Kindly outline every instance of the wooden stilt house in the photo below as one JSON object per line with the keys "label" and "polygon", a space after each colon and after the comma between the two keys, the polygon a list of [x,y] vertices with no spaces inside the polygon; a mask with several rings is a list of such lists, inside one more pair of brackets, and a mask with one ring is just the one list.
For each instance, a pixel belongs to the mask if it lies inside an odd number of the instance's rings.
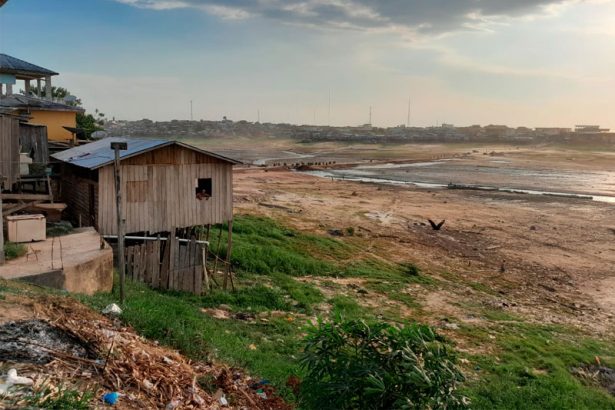
{"label": "wooden stilt house", "polygon": [[60,161],[61,187],[61,199],[69,205],[67,211],[74,224],[82,226],[94,226],[102,235],[117,235],[116,212],[116,200],[114,180],[114,152],[111,148],[111,142],[126,142],[128,150],[121,151],[120,168],[123,213],[127,234],[154,234],[162,232],[170,232],[172,228],[183,228],[222,223],[232,220],[233,207],[232,198],[232,168],[238,161],[176,141],[120,138],[111,137],[83,145],[52,155],[54,159]]}

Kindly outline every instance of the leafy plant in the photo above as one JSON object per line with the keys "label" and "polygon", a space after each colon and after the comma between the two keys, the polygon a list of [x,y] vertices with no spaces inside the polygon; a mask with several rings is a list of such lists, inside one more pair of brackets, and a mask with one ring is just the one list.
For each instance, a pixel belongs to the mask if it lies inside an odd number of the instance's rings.
{"label": "leafy plant", "polygon": [[27,250],[26,246],[22,244],[10,242],[6,242],[4,248],[5,258],[8,260],[15,259],[22,256],[26,254]]}
{"label": "leafy plant", "polygon": [[61,388],[57,394],[50,394],[51,390],[44,390],[28,398],[28,404],[40,408],[56,410],[86,410],[90,408],[90,403],[93,398],[93,394],[90,392],[82,392],[72,389]]}
{"label": "leafy plant", "polygon": [[306,374],[301,386],[300,400],[302,405],[310,409],[459,409],[467,407],[466,399],[456,390],[464,377],[455,365],[456,359],[443,338],[426,325],[415,324],[402,328],[383,323],[368,324],[362,320],[323,322],[309,328],[304,353],[300,362]]}

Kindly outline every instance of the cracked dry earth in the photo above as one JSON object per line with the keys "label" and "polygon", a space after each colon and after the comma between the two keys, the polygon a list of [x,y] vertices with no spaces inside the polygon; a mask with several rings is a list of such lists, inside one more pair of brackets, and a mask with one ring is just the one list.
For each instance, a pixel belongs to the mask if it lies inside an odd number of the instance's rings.
{"label": "cracked dry earth", "polygon": [[[471,306],[504,309],[531,322],[574,325],[596,336],[614,335],[615,325],[615,206],[586,200],[488,192],[398,187],[325,179],[285,170],[241,169],[235,172],[235,213],[249,213],[270,216],[300,230],[326,235],[329,229],[355,228],[355,236],[344,239],[364,247],[366,254],[397,262],[413,262],[425,273],[439,279],[435,289],[418,286],[407,291],[421,303],[420,313],[410,308],[407,315],[420,315],[428,322],[451,316],[457,320],[471,322],[478,319]],[[442,231],[432,231],[427,219],[446,220]],[[366,303],[379,304],[381,300]],[[384,295],[366,296],[380,298]]]}

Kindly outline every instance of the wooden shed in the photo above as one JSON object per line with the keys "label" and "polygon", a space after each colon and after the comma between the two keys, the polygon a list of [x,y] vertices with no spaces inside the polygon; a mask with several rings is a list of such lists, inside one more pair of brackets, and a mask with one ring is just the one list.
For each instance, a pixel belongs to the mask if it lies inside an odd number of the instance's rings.
{"label": "wooden shed", "polygon": [[29,117],[21,115],[17,110],[0,107],[0,189],[8,190],[12,190],[14,186],[20,179],[20,153],[26,154],[32,159],[32,163],[44,168],[47,165],[49,156],[47,130],[45,126],[31,124],[27,122]]}
{"label": "wooden shed", "polygon": [[114,152],[111,148],[111,142],[127,142],[128,149],[120,153],[120,172],[122,196],[122,208],[126,226],[126,233],[150,233],[170,232],[172,228],[185,228],[202,225],[223,223],[231,220],[233,211],[232,170],[235,160],[176,141],[149,139],[116,138],[112,137],[80,146],[52,155],[56,159],[61,161],[61,197],[68,205],[68,212],[73,222],[82,226],[94,226],[103,235],[117,235],[114,172]]}

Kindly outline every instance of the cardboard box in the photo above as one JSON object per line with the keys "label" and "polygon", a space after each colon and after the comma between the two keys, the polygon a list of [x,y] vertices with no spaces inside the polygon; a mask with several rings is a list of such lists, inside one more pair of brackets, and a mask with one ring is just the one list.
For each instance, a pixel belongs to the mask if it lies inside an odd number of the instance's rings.
{"label": "cardboard box", "polygon": [[38,241],[42,241],[46,240],[46,219],[44,215],[39,214],[29,215],[6,216],[7,224],[8,240],[12,242],[19,243]]}

